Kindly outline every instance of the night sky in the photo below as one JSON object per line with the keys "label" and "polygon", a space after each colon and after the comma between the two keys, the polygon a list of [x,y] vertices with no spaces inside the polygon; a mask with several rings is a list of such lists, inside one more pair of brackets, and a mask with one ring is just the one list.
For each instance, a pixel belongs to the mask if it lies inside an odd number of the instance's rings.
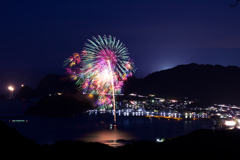
{"label": "night sky", "polygon": [[35,89],[40,79],[48,74],[53,73],[61,75],[65,75],[65,70],[63,67],[63,61],[75,52],[82,51],[85,42],[93,36],[111,35],[123,42],[128,49],[130,56],[134,61],[137,68],[138,68],[134,75],[138,78],[143,78],[150,73],[174,67],[181,64],[187,64],[192,63],[205,64],[235,65],[240,67],[240,3],[234,7],[230,7],[230,4],[234,4],[237,0],[124,0],[65,0],[43,0],[39,1],[35,0],[0,0],[0,51],[1,55],[0,62],[0,94],[8,93],[7,90],[8,85],[12,85],[16,88],[20,88],[20,84],[25,84]]}

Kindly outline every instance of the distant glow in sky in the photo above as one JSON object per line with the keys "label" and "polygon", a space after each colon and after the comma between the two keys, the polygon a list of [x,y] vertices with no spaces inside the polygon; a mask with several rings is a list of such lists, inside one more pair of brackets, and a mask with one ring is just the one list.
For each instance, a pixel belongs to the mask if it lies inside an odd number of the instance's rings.
{"label": "distant glow in sky", "polygon": [[137,70],[134,74],[137,78],[144,78],[149,74],[166,68],[170,68],[182,64],[196,63],[201,64],[208,64],[233,65],[240,66],[240,32],[239,28],[240,24],[240,4],[230,8],[230,4],[234,4],[236,0],[213,0],[209,1],[205,0],[198,1],[184,0],[159,1],[139,0],[131,0],[111,1],[107,0],[95,1],[91,0],[85,1],[60,1],[56,3],[53,1],[42,0],[40,1],[30,1],[26,4],[21,1],[0,1],[0,19],[1,23],[0,38],[0,51],[1,55],[0,62],[1,65],[0,70],[2,76],[0,80],[0,94],[8,91],[6,86],[11,84],[20,87],[22,83],[35,88],[41,79],[48,74],[52,73],[64,75],[65,71],[62,67],[62,63],[68,54],[82,51],[84,42],[93,35],[113,35],[121,39],[128,48]]}

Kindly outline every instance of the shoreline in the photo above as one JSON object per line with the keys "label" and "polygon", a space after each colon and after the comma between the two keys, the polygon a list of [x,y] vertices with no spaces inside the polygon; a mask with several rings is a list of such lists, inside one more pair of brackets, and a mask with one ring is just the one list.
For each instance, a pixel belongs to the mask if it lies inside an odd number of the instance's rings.
{"label": "shoreline", "polygon": [[[158,153],[160,152],[164,155],[168,155],[168,157],[177,157],[181,154],[190,158],[198,153],[203,153],[198,156],[202,157],[206,157],[204,151],[212,151],[207,153],[208,157],[211,156],[217,157],[225,155],[228,155],[230,150],[233,153],[238,150],[232,143],[238,144],[240,141],[239,130],[225,130],[215,131],[207,129],[199,129],[191,132],[185,135],[179,136],[175,138],[171,138],[167,139],[161,143],[152,141],[135,141],[131,143],[126,144],[121,147],[114,147],[104,144],[97,142],[72,141],[68,140],[61,140],[49,145],[48,144],[42,145],[37,144],[34,139],[29,139],[22,136],[16,129],[9,128],[5,122],[0,122],[1,133],[2,135],[0,138],[2,143],[0,145],[4,147],[2,154],[8,154],[12,152],[16,152],[26,156],[30,153],[34,153],[41,156],[46,156],[48,155],[60,157],[64,154],[65,155],[79,155],[79,152],[84,153],[90,150],[97,154],[93,156],[98,156],[103,153],[116,153],[127,154],[138,156],[140,156],[135,153],[147,153],[151,157],[157,155],[152,155],[149,153]],[[10,151],[8,147],[12,147]],[[126,140],[119,140],[124,142]],[[222,154],[215,154],[220,152]]]}

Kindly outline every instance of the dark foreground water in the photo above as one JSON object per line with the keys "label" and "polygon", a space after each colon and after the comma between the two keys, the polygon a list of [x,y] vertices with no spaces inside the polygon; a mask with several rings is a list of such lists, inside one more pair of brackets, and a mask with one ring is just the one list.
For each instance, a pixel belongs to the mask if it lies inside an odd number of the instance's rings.
{"label": "dark foreground water", "polygon": [[19,113],[24,110],[21,105],[18,114],[14,111],[17,116],[13,117],[14,114],[9,114],[12,116],[7,116],[7,110],[4,114],[0,120],[1,120],[7,123],[9,127],[15,127],[21,134],[27,138],[35,139],[38,144],[51,144],[57,141],[62,140],[79,140],[91,142],[99,142],[107,144],[113,146],[120,146],[125,144],[116,140],[120,139],[131,140],[155,140],[158,138],[171,138],[175,137],[189,133],[194,130],[203,128],[208,129],[213,125],[209,119],[198,119],[194,120],[190,119],[184,119],[179,121],[172,119],[162,119],[142,117],[129,117],[121,116],[117,117],[117,123],[119,127],[115,129],[110,129],[110,125],[113,121],[113,116],[105,115],[83,115],[78,117],[66,118],[56,118],[36,116],[21,116],[24,115]]}
{"label": "dark foreground water", "polygon": [[170,138],[175,137],[186,134],[194,130],[204,128],[210,128],[212,124],[209,119],[203,119],[193,120],[189,119],[183,120],[178,121],[173,119],[168,120],[166,119],[160,119],[154,118],[150,119],[146,117],[117,117],[117,124],[120,126],[115,129],[110,129],[109,125],[112,121],[113,116],[95,116],[83,115],[83,116],[72,118],[54,118],[35,116],[20,117],[10,118],[5,118],[1,120],[5,121],[9,127],[14,127],[24,136],[28,138],[35,139],[38,144],[50,144],[54,143],[59,140],[80,140],[92,142],[100,142],[111,145],[121,145],[120,142],[116,144],[116,140],[120,139],[131,140],[133,139],[138,140],[155,140],[158,138]]}

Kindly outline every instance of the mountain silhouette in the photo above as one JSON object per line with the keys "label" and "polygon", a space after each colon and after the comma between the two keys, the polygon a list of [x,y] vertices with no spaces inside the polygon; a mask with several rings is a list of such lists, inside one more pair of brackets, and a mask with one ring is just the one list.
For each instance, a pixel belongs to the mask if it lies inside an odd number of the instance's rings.
{"label": "mountain silhouette", "polygon": [[[187,96],[189,100],[196,100],[202,103],[219,103],[240,105],[240,68],[236,66],[229,66],[225,67],[220,65],[202,65],[191,63],[192,64],[180,65],[173,68],[165,70],[155,72],[150,74],[144,78],[129,77],[127,81],[124,84],[122,90],[125,95],[132,93],[149,96],[149,94],[153,94],[157,97],[168,99],[173,99],[182,100],[186,99]],[[72,81],[69,75],[62,76],[54,74],[50,74],[41,79],[35,91],[39,97],[45,96],[51,94],[55,94],[58,92],[63,93],[67,91],[76,89],[75,81]]]}
{"label": "mountain silhouette", "polygon": [[51,94],[55,94],[59,92],[62,93],[65,91],[69,90],[74,89],[76,88],[75,83],[75,81],[72,81],[69,75],[64,76],[53,74],[48,74],[48,75],[41,79],[37,86],[36,90],[35,90],[38,95],[41,96],[45,96]]}
{"label": "mountain silhouette", "polygon": [[165,98],[178,99],[180,100],[186,97],[189,99],[195,99],[203,102],[233,104],[240,104],[240,68],[235,66],[229,66],[225,67],[220,65],[201,65],[193,63],[191,64],[183,65],[179,65],[173,68],[156,72],[150,74],[144,78],[140,79],[135,79],[129,82],[129,86],[131,86],[127,91],[128,93],[132,92],[133,93],[146,95],[153,94],[159,97]]}
{"label": "mountain silhouette", "polygon": [[21,87],[19,91],[15,97],[16,98],[33,98],[37,97],[37,96],[36,92],[30,87],[25,85]]}

